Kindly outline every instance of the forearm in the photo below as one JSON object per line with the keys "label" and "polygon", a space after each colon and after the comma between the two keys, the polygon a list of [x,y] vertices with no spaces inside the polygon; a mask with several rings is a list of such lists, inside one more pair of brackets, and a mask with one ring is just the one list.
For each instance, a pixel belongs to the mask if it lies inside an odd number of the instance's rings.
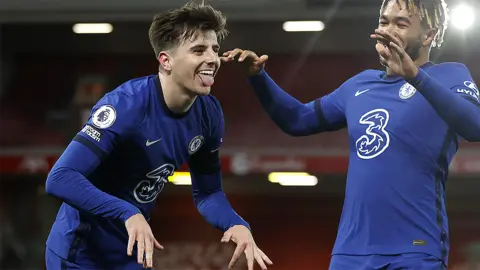
{"label": "forearm", "polygon": [[471,101],[453,92],[439,83],[425,72],[420,69],[418,74],[414,79],[407,81],[420,92],[436,111],[441,118],[461,136],[468,141],[480,141],[480,108],[475,101]]}
{"label": "forearm", "polygon": [[110,219],[118,219],[125,221],[131,216],[140,212],[136,207],[125,201],[101,191],[96,187],[85,177],[92,169],[97,167],[100,162],[97,157],[82,145],[76,142],[72,142],[57,162],[52,170],[49,174],[46,183],[46,192],[54,196],[77,209],[95,215]]}
{"label": "forearm", "polygon": [[276,84],[268,75],[264,70],[258,75],[256,75],[249,78],[249,81],[253,88],[262,106],[271,118],[284,132],[293,136],[303,136],[319,132],[319,120],[313,106],[308,106],[299,101],[287,93]]}
{"label": "forearm", "polygon": [[194,202],[199,212],[209,224],[223,231],[227,230],[234,225],[243,225],[250,228],[248,223],[244,220],[235,212],[222,189],[222,179],[218,154],[217,152],[202,156],[195,156],[194,159],[201,157],[201,159],[191,163],[192,187]]}
{"label": "forearm", "polygon": [[199,212],[209,224],[223,231],[227,230],[231,227],[237,225],[244,225],[250,229],[249,224],[236,213],[232,207],[223,191],[219,191],[209,194],[197,194],[194,199],[195,204]]}

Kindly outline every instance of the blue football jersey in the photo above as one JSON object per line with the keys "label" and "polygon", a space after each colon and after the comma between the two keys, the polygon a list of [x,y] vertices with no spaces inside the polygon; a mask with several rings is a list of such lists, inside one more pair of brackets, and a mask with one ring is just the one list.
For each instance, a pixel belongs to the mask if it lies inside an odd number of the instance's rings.
{"label": "blue football jersey", "polygon": [[[399,76],[386,76],[384,71],[368,70],[353,77],[332,93],[313,102],[320,118],[325,120],[337,129],[343,127],[348,127],[350,150],[348,175],[343,210],[333,254],[361,255],[382,254],[398,254],[414,252],[421,252],[433,255],[447,263],[449,248],[449,231],[445,203],[445,188],[449,164],[458,148],[459,136],[442,119],[427,100],[414,87]],[[423,71],[456,94],[461,95],[478,105],[479,93],[466,66],[456,63],[437,64],[429,63],[421,67]]]}
{"label": "blue football jersey", "polygon": [[[211,95],[198,97],[187,112],[180,114],[172,113],[166,106],[158,76],[148,76],[126,82],[113,91],[105,95],[93,108],[90,118],[73,141],[89,148],[102,162],[85,176],[95,187],[108,194],[123,200],[128,204],[137,209],[148,219],[158,196],[166,186],[169,177],[181,166],[187,162],[191,165],[193,156],[216,152],[221,145],[224,129],[223,115],[219,102]],[[136,256],[128,257],[126,253],[128,237],[123,220],[115,218],[108,219],[75,208],[64,202],[60,209],[47,241],[47,247],[62,258],[71,261],[104,261],[110,269],[112,263],[122,265],[132,260],[136,260]],[[201,155],[194,160],[202,160]]]}

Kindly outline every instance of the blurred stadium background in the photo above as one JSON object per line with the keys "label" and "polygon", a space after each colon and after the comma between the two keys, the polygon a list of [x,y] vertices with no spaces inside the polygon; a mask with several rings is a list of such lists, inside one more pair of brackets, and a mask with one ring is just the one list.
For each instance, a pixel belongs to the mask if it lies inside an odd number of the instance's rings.
{"label": "blurred stadium background", "polygon": [[[151,18],[157,12],[183,5],[186,0],[73,0],[67,1],[45,0],[0,0],[0,269],[43,269],[44,243],[60,203],[44,193],[44,183],[47,173],[70,140],[79,129],[93,104],[105,93],[130,78],[157,73],[157,64],[148,42],[147,32]],[[230,66],[223,66],[212,92],[222,103],[226,121],[226,134],[222,154],[225,190],[237,211],[250,222],[257,243],[275,263],[274,269],[327,270],[343,200],[349,142],[345,131],[302,138],[291,138],[281,132],[262,110],[244,77]],[[212,0],[207,2],[228,14],[230,34],[221,49],[246,48],[271,56],[267,69],[281,86],[303,102],[309,101],[332,91],[346,79],[364,69],[380,68],[370,35],[377,25],[380,0]],[[152,227],[158,239],[167,249],[157,254],[156,270],[225,269],[234,248],[220,244],[221,233],[207,225],[194,208],[191,197],[188,173],[177,173],[159,197],[152,221]],[[448,185],[447,200],[451,234],[451,269],[477,269],[480,258],[480,144],[462,143],[458,155],[452,164]],[[475,80],[480,84],[480,18],[480,2],[476,0],[448,1],[452,18],[443,47],[432,54],[434,62],[461,61],[469,67]],[[322,20],[305,25],[284,24],[285,21]],[[83,28],[76,23],[107,23]],[[288,176],[279,172],[297,172]],[[245,264],[236,269],[246,269]]]}

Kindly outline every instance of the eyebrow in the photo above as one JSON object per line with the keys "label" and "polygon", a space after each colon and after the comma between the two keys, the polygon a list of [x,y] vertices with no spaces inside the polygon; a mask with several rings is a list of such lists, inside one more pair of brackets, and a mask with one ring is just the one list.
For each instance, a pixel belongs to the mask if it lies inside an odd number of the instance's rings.
{"label": "eyebrow", "polygon": [[[409,18],[407,17],[398,16],[393,18],[393,21],[400,22],[404,22],[410,24],[412,24]],[[380,18],[380,20],[388,20],[388,17],[384,15],[381,15]]]}
{"label": "eyebrow", "polygon": [[[208,46],[200,44],[195,44],[197,45],[193,45],[190,49],[190,50],[194,51],[192,50],[199,49],[206,49]],[[218,44],[214,44],[212,47],[214,48],[212,49],[218,49],[216,50],[220,49],[220,46]]]}

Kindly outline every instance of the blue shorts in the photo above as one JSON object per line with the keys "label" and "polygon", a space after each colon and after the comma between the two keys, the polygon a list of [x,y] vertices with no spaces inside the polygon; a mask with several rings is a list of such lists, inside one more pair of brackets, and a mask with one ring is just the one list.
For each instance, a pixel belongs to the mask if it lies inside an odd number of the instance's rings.
{"label": "blue shorts", "polygon": [[70,262],[62,258],[52,251],[46,247],[45,259],[46,265],[46,270],[107,270],[147,270],[151,268],[145,269],[133,259],[132,262],[125,265],[113,265],[110,267],[94,266],[93,263]]}
{"label": "blue shorts", "polygon": [[447,269],[442,260],[430,255],[422,253],[406,253],[408,254],[392,255],[367,255],[363,256],[349,255],[333,255],[331,259],[329,270],[390,270],[442,270]]}

